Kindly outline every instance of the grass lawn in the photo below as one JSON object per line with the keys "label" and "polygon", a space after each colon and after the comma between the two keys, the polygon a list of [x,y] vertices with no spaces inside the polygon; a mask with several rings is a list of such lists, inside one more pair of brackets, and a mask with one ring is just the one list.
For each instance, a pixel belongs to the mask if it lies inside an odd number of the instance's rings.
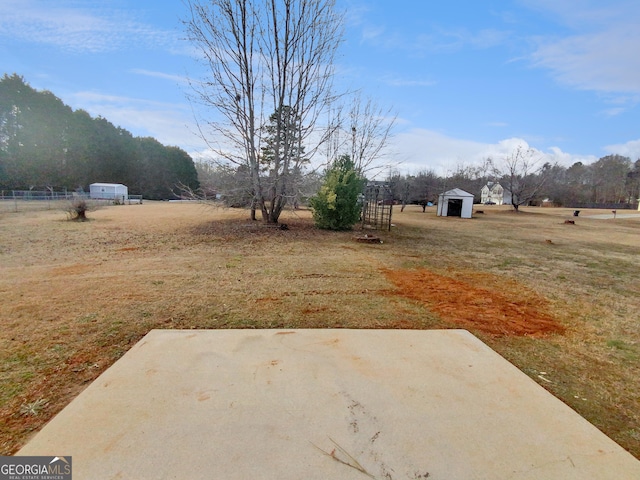
{"label": "grass lawn", "polygon": [[141,205],[109,206],[88,214],[90,222],[69,222],[64,211],[0,212],[0,455],[12,454],[83,389],[152,328],[403,328],[407,329],[466,328],[640,459],[640,232],[640,217],[602,220],[588,216],[609,211],[584,211],[576,218],[569,209],[523,208],[519,215],[499,206],[482,206],[483,213],[469,220],[435,217],[435,209],[410,206],[403,212],[394,209],[392,232],[377,232],[383,243],[359,243],[353,238],[362,232],[328,232],[315,229],[308,211],[286,212],[282,219],[290,228],[284,231],[249,221],[246,211],[217,209],[197,204],[150,202]]}

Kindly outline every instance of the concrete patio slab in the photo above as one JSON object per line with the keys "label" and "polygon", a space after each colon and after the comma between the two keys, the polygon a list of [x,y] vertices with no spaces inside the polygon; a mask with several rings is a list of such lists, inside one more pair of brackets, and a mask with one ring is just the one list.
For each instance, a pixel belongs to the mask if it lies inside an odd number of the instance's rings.
{"label": "concrete patio slab", "polygon": [[61,455],[73,457],[73,479],[275,479],[282,480],[443,479],[449,480],[640,479],[640,462],[472,335],[464,330],[424,331],[394,330],[249,330],[167,331],[153,330],[87,388],[24,447],[18,455]]}

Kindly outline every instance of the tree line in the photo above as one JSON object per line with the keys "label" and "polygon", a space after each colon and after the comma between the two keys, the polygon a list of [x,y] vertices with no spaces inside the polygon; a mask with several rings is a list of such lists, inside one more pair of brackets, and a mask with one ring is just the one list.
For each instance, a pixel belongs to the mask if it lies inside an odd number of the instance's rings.
{"label": "tree line", "polygon": [[459,188],[473,194],[476,202],[481,200],[481,188],[489,182],[498,182],[514,196],[514,207],[531,204],[539,204],[548,199],[554,206],[575,207],[597,207],[608,208],[609,205],[630,206],[636,205],[640,196],[640,158],[634,162],[629,158],[619,155],[608,155],[591,164],[575,163],[569,167],[548,163],[536,163],[534,152],[517,149],[509,156],[499,161],[488,159],[479,166],[460,165],[452,172],[444,176],[436,174],[433,170],[425,170],[412,175],[393,173],[388,178],[396,200],[404,204],[418,204],[425,205],[429,202],[436,203],[439,193],[455,188]]}
{"label": "tree line", "polygon": [[0,189],[27,190],[31,189],[86,190],[94,182],[121,183],[127,185],[131,194],[141,195],[149,199],[175,198],[176,185],[184,185],[196,190],[199,185],[194,162],[187,152],[175,146],[165,146],[151,137],[135,137],[125,129],[117,127],[101,116],[94,118],[83,110],[73,110],[49,91],[36,91],[21,76],[4,74],[0,82]]}

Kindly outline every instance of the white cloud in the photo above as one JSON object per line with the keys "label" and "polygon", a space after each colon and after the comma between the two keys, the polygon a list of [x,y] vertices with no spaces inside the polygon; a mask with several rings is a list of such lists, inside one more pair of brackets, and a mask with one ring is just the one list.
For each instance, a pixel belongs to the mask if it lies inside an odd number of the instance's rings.
{"label": "white cloud", "polygon": [[413,172],[421,170],[432,169],[441,174],[454,170],[459,164],[474,165],[479,164],[488,157],[497,157],[509,153],[519,144],[527,143],[521,139],[514,139],[504,140],[495,145],[454,138],[435,131],[417,128],[399,134],[393,137],[393,149],[398,159],[401,163],[400,169],[404,171]]}
{"label": "white cloud", "polygon": [[459,51],[465,48],[471,48],[477,50],[487,49],[498,46],[506,42],[511,37],[511,32],[494,29],[484,29],[476,32],[463,28],[443,28],[435,27],[431,32],[418,35],[414,38],[405,39],[403,43],[408,49],[414,53],[450,53]]}
{"label": "white cloud", "polygon": [[640,139],[629,141],[623,144],[619,144],[609,145],[604,148],[605,151],[610,154],[617,154],[629,157],[633,162],[640,158]]}
{"label": "white cloud", "polygon": [[361,38],[361,42],[376,41],[382,37],[385,32],[385,28],[381,26],[367,24],[362,27]]}
{"label": "white cloud", "polygon": [[433,170],[438,174],[442,175],[455,170],[459,165],[472,166],[478,166],[488,158],[492,158],[496,163],[513,153],[516,148],[533,149],[540,157],[540,161],[555,163],[565,166],[569,166],[578,161],[585,163],[591,163],[598,159],[593,156],[577,155],[564,152],[559,147],[552,147],[546,152],[541,151],[528,143],[526,139],[514,137],[500,140],[495,143],[486,143],[454,138],[435,131],[416,128],[393,136],[391,148],[394,152],[395,158],[400,163],[399,170],[406,173],[413,173],[423,170]]}
{"label": "white cloud", "polygon": [[132,12],[121,10],[92,7],[90,1],[78,8],[78,2],[60,1],[55,3],[38,0],[5,0],[0,3],[0,38],[4,37],[10,41],[17,41],[48,45],[75,53],[98,53],[112,51],[131,46],[131,44],[151,46],[168,46],[176,41],[174,34],[167,31],[159,30],[136,19]]}
{"label": "white cloud", "polygon": [[572,165],[577,162],[580,162],[586,165],[595,162],[598,158],[593,155],[581,155],[571,154],[563,151],[558,147],[551,147],[546,155],[547,159],[550,163],[557,163],[561,166],[568,167]]}
{"label": "white cloud", "polygon": [[535,65],[550,69],[560,82],[583,89],[610,93],[619,92],[628,92],[640,94],[640,83],[636,80],[640,74],[640,57],[637,52],[640,51],[640,32],[635,24],[631,25],[616,25],[604,31],[572,36],[555,41],[543,40],[532,56]]}
{"label": "white cloud", "polygon": [[153,71],[142,69],[132,69],[131,72],[135,74],[156,78],[159,78],[172,81],[179,84],[184,84],[188,83],[188,78],[184,76],[169,74],[162,72]]}
{"label": "white cloud", "polygon": [[584,28],[585,26],[610,24],[615,21],[628,20],[638,12],[638,3],[634,0],[608,0],[606,3],[601,0],[573,0],[570,2],[562,2],[555,0],[519,0],[520,3],[532,9],[553,15],[563,24],[575,28]]}
{"label": "white cloud", "polygon": [[415,31],[411,28],[391,27],[381,20],[373,22],[369,18],[369,13],[373,10],[370,6],[347,0],[348,5],[346,18],[349,30],[356,30],[359,34],[358,42],[389,50],[404,51],[416,57],[428,53],[451,53],[467,48],[478,50],[491,48],[503,44],[512,37],[512,31],[489,28],[476,30],[463,27],[443,26],[433,23],[427,29]]}
{"label": "white cloud", "polygon": [[627,111],[627,109],[623,107],[616,107],[608,109],[607,109],[602,112],[604,116],[608,117],[612,117],[617,116]]}
{"label": "white cloud", "polygon": [[609,93],[631,93],[636,95],[632,100],[637,103],[640,85],[636,80],[640,74],[640,57],[637,53],[640,49],[640,31],[637,24],[640,19],[640,5],[637,1],[621,0],[612,0],[605,3],[588,0],[580,0],[576,2],[558,2],[554,0],[521,0],[529,7],[553,15],[560,24],[573,30],[572,34],[561,37],[537,37],[536,48],[531,57],[534,65],[552,70],[554,76],[559,82],[581,89]]}

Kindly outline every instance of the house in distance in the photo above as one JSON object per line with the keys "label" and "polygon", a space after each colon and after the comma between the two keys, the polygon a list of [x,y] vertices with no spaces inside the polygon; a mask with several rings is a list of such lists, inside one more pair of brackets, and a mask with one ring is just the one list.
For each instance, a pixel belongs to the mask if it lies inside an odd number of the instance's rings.
{"label": "house in distance", "polygon": [[495,182],[488,182],[481,190],[481,203],[486,205],[490,205],[494,204],[496,205],[511,204],[511,194],[509,190],[503,188],[499,183]]}

